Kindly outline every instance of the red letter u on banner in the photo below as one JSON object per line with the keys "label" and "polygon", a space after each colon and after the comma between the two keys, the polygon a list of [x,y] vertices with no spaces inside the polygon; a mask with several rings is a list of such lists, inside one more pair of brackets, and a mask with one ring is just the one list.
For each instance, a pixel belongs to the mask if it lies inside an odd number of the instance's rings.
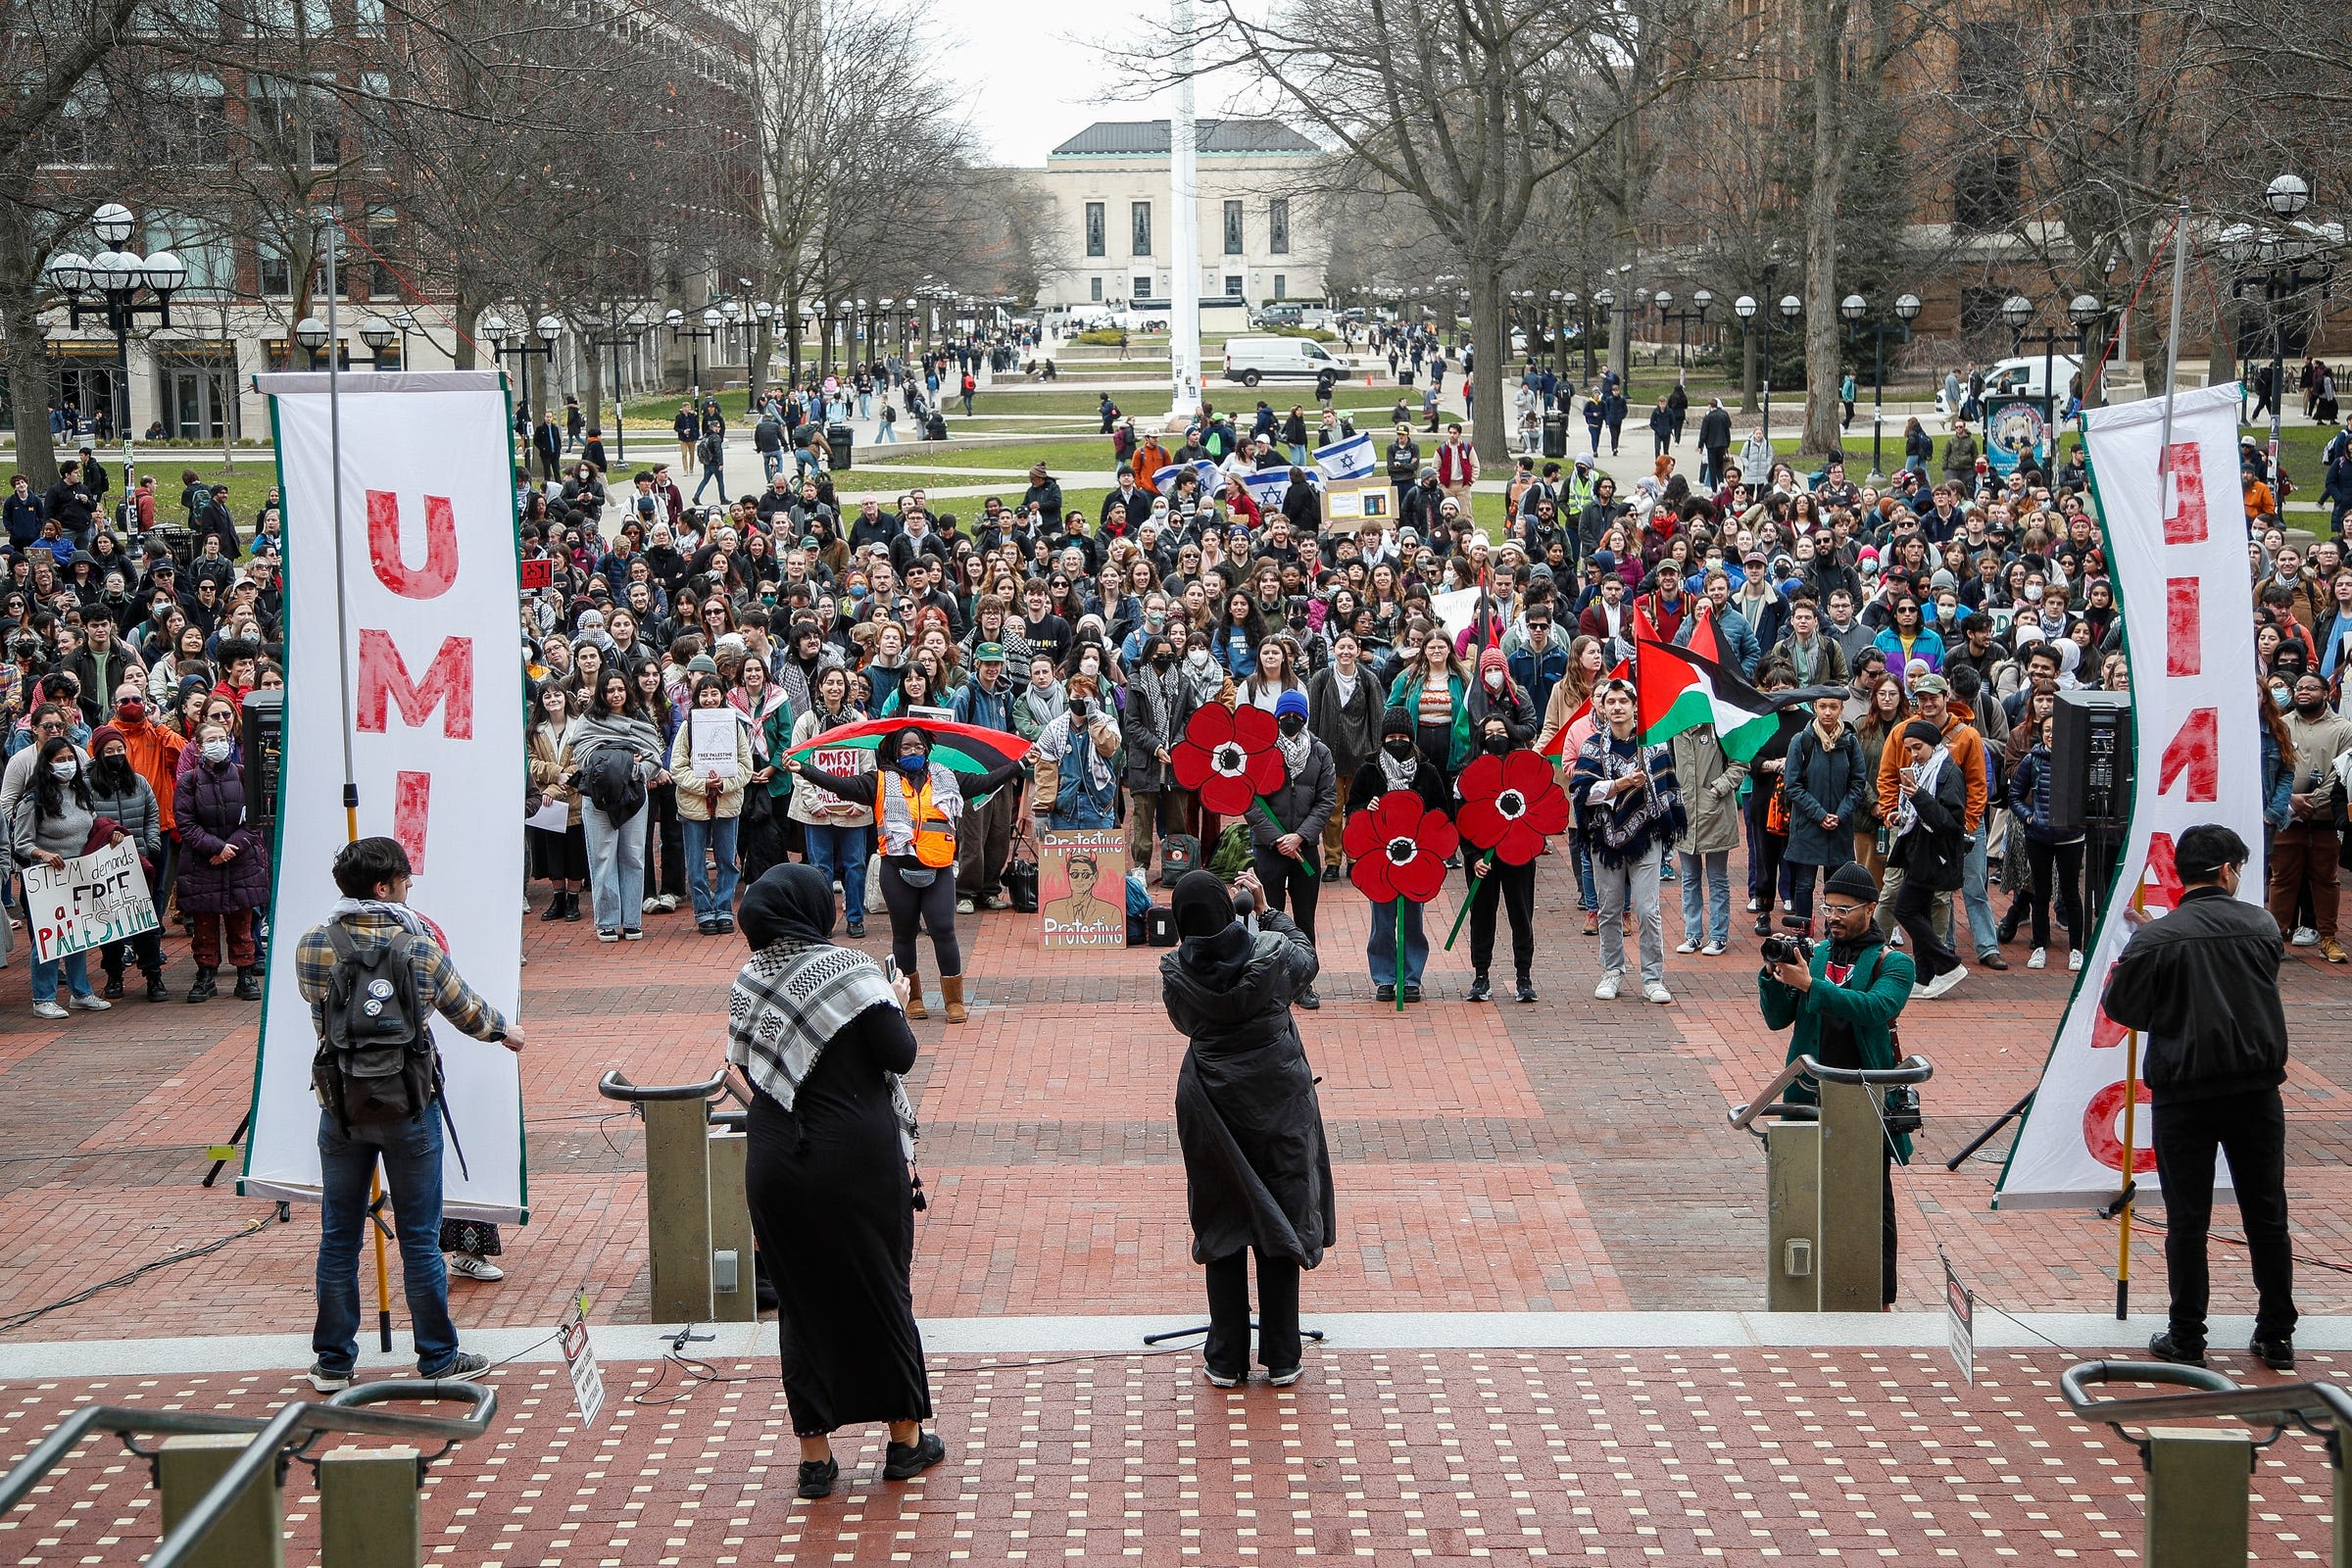
{"label": "red letter u on banner", "polygon": [[449,591],[459,570],[458,541],[450,498],[430,495],[423,497],[426,552],[423,567],[412,569],[404,560],[400,536],[400,509],[396,494],[372,489],[367,492],[369,560],[376,577],[388,590],[402,597],[427,601]]}

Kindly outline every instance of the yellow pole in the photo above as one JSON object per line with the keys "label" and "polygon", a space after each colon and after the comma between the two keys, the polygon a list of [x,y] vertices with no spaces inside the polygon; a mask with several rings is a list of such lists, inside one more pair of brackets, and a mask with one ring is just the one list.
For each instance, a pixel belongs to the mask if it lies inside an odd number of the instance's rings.
{"label": "yellow pole", "polygon": [[[392,1326],[388,1280],[388,1260],[380,1215],[380,1206],[384,1199],[380,1158],[371,1179],[371,1196],[369,1209],[369,1227],[372,1239],[378,1300],[379,1349],[389,1352],[392,1348]],[[356,794],[346,792],[347,843],[356,843],[359,836],[357,830]]]}
{"label": "yellow pole", "polygon": [[[2119,1254],[2117,1284],[2116,1316],[2120,1322],[2128,1318],[2135,1162],[2136,1062],[2140,1048],[2140,1034],[2135,1030],[2127,1033],[2122,1172],[2123,1184],[2119,1211]],[[2143,891],[2135,888],[2132,902],[2132,911],[2144,914]]]}

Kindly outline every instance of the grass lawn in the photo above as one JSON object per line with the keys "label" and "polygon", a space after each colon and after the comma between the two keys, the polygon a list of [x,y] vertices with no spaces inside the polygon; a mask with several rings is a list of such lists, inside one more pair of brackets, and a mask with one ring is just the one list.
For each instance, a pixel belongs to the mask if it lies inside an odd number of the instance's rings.
{"label": "grass lawn", "polygon": [[[1098,435],[1086,438],[1043,438],[1010,440],[946,455],[925,451],[920,444],[901,443],[914,448],[903,459],[875,465],[880,467],[925,468],[944,464],[951,466],[989,467],[1020,472],[1042,461],[1055,477],[1100,473],[1107,476],[1115,466],[1109,438]],[[950,436],[958,435],[962,426],[951,418]]]}

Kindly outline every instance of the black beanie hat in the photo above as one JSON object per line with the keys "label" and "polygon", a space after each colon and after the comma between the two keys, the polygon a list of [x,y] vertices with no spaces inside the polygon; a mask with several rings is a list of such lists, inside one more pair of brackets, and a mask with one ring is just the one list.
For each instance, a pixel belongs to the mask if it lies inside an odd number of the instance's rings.
{"label": "black beanie hat", "polygon": [[1907,723],[1902,733],[1904,741],[1917,740],[1933,747],[1943,745],[1943,734],[1939,726],[1926,719],[1914,719]]}
{"label": "black beanie hat", "polygon": [[1171,904],[1178,935],[1183,938],[1211,937],[1224,930],[1236,918],[1230,894],[1223,883],[1210,871],[1197,869],[1182,876],[1172,891]]}
{"label": "black beanie hat", "polygon": [[1879,898],[1879,888],[1867,868],[1857,861],[1847,861],[1829,873],[1824,890],[1825,895],[1839,894],[1862,903],[1876,903]]}
{"label": "black beanie hat", "polygon": [[1393,735],[1412,735],[1415,731],[1414,719],[1408,710],[1400,707],[1390,707],[1384,712],[1381,732],[1384,739]]}

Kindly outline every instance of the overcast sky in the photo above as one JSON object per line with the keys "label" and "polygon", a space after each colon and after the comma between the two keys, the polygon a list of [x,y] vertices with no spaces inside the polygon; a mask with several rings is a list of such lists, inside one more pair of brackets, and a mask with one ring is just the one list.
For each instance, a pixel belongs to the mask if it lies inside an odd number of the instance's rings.
{"label": "overcast sky", "polygon": [[[1062,0],[996,0],[940,12],[946,70],[963,88],[959,107],[972,119],[984,156],[999,164],[1039,168],[1054,147],[1098,120],[1152,120],[1169,115],[1167,95],[1152,95],[1119,102],[1102,101],[1119,85],[1119,57],[1132,58],[1162,46],[1166,35],[1166,0],[1145,0],[1133,6],[1091,7]],[[1219,114],[1225,99],[1211,81],[1197,90],[1197,112],[1205,119]]]}

